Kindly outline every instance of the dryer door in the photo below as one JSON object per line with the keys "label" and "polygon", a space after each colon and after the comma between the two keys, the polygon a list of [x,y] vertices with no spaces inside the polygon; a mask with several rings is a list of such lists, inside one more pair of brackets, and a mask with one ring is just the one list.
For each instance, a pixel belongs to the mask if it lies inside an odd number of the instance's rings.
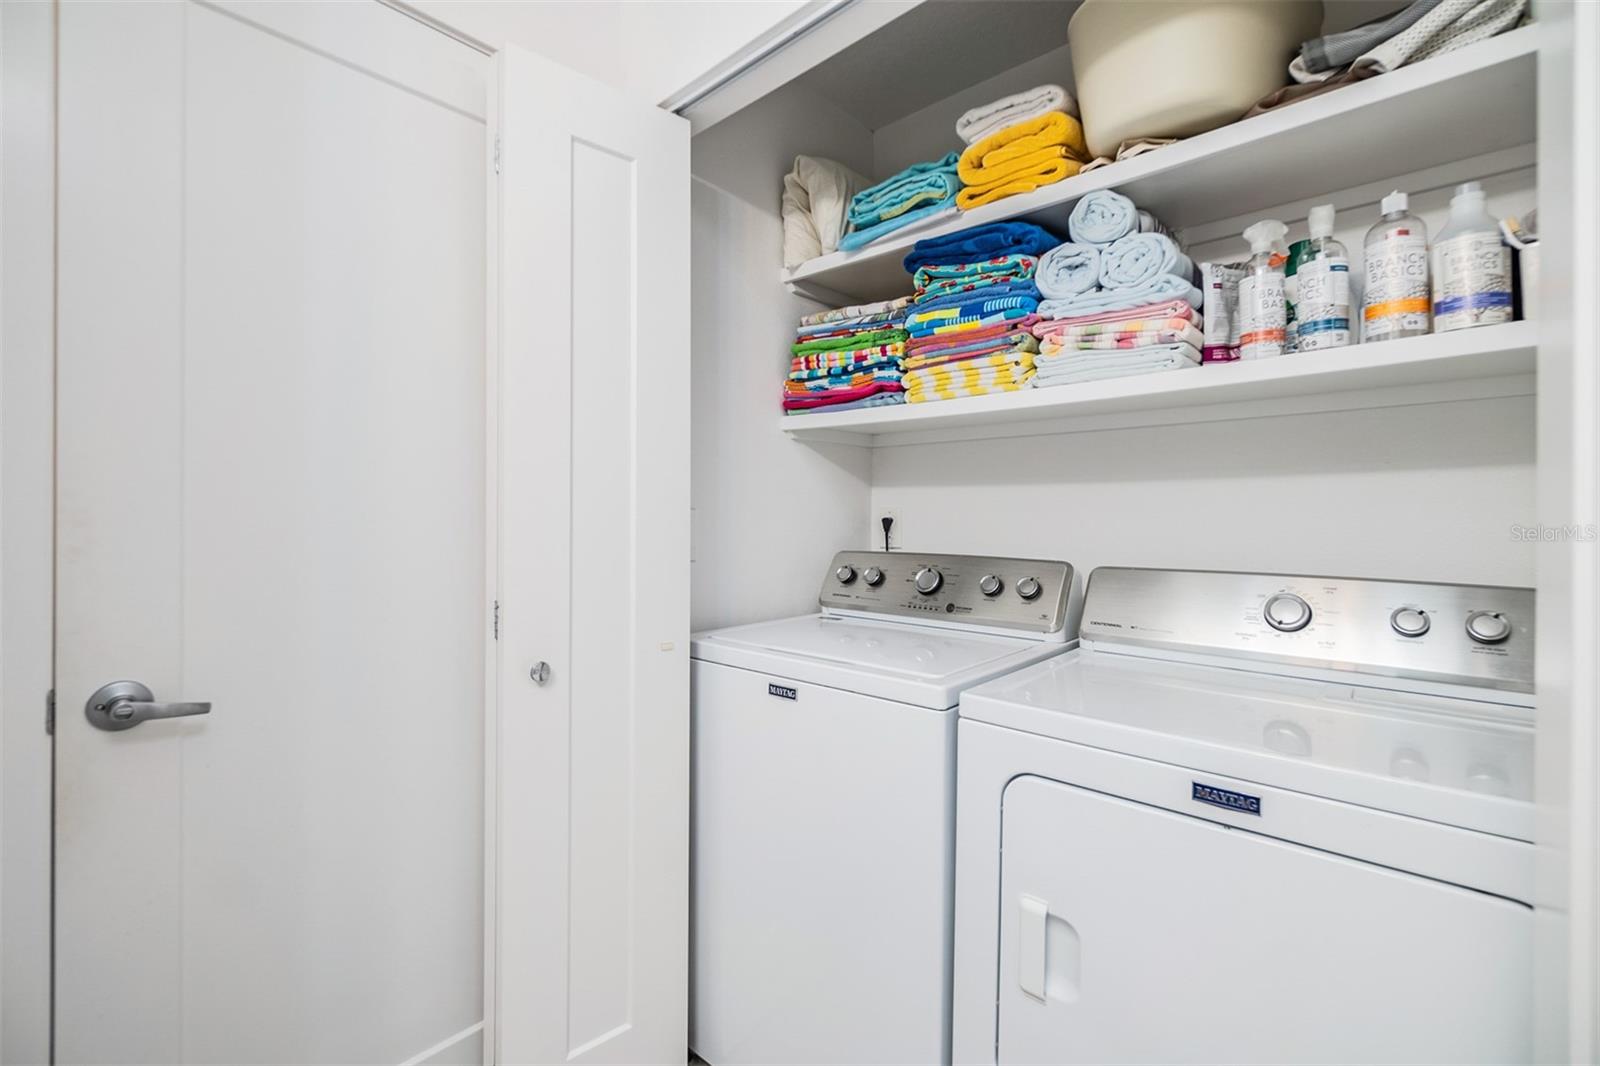
{"label": "dryer door", "polygon": [[1531,1058],[1532,911],[1519,903],[1033,776],[1011,783],[1004,797],[998,1055],[1000,1063],[1213,1062],[1518,1062]]}

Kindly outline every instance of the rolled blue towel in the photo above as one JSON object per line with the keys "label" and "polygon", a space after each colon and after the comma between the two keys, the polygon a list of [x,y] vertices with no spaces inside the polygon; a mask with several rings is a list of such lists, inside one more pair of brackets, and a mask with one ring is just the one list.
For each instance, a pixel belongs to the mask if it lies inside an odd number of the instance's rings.
{"label": "rolled blue towel", "polygon": [[941,159],[914,164],[890,178],[856,194],[849,204],[848,219],[857,230],[864,230],[890,220],[884,214],[903,207],[908,201],[915,201],[911,210],[952,200],[961,187],[957,171],[958,153],[951,152]]}
{"label": "rolled blue towel", "polygon": [[1195,279],[1195,266],[1170,237],[1154,233],[1135,233],[1120,239],[1101,251],[1099,262],[1099,280],[1102,287],[1112,289],[1137,287],[1162,274],[1172,274],[1191,282]]}
{"label": "rolled blue towel", "polygon": [[1069,318],[1122,310],[1181,299],[1197,310],[1202,306],[1202,293],[1187,279],[1163,272],[1141,285],[1125,288],[1092,290],[1064,300],[1047,300],[1038,305],[1037,312],[1047,318]]}
{"label": "rolled blue towel", "polygon": [[1129,198],[1112,190],[1097,190],[1086,195],[1075,205],[1069,217],[1068,227],[1070,236],[1074,242],[1101,245],[1108,245],[1121,238],[1141,230],[1140,211]]}
{"label": "rolled blue towel", "polygon": [[1097,246],[1067,242],[1054,247],[1040,259],[1034,275],[1040,294],[1047,299],[1065,299],[1094,289],[1099,282],[1101,252]]}

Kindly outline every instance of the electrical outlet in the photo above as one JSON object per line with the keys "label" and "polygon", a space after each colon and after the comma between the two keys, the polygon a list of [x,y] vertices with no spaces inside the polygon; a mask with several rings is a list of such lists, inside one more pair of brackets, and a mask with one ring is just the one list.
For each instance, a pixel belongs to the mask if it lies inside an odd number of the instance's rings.
{"label": "electrical outlet", "polygon": [[[877,510],[872,525],[873,542],[872,547],[877,550],[897,550],[902,540],[903,531],[895,508],[882,508]],[[886,519],[891,523],[887,536],[887,547],[883,524]]]}

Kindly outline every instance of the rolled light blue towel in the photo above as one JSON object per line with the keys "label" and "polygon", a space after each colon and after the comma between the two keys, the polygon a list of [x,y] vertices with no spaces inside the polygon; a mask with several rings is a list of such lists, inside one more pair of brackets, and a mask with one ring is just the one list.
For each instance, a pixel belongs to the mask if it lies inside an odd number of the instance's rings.
{"label": "rolled light blue towel", "polygon": [[1202,307],[1202,294],[1189,279],[1164,272],[1138,286],[1113,289],[1098,289],[1082,293],[1069,299],[1054,299],[1045,301],[1036,308],[1040,315],[1051,318],[1069,318],[1135,308],[1146,305],[1181,299],[1197,310]]}
{"label": "rolled light blue towel", "polygon": [[1195,266],[1171,238],[1158,233],[1133,233],[1118,240],[1102,250],[1099,259],[1099,282],[1106,289],[1132,288],[1142,285],[1163,274],[1175,275],[1191,282],[1196,278]]}
{"label": "rolled light blue towel", "polygon": [[1069,242],[1058,245],[1043,255],[1036,268],[1035,281],[1042,296],[1048,300],[1063,300],[1094,289],[1099,283],[1101,251],[1096,246]]}
{"label": "rolled light blue towel", "polygon": [[915,164],[886,180],[856,194],[849,203],[848,220],[860,231],[895,219],[885,219],[884,214],[914,198],[936,196],[938,199],[924,199],[916,205],[915,210],[953,198],[960,188],[960,181],[957,175],[958,154],[953,152],[940,159]]}
{"label": "rolled light blue towel", "polygon": [[1141,229],[1140,212],[1129,198],[1112,190],[1097,190],[1086,195],[1075,205],[1069,217],[1069,234],[1073,242],[1100,245],[1108,245]]}

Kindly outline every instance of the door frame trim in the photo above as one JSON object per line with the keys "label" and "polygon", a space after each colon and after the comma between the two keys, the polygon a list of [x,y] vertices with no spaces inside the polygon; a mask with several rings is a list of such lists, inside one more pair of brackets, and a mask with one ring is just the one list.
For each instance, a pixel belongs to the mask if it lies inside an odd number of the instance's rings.
{"label": "door frame trim", "polygon": [[6,946],[0,969],[0,1061],[45,1061],[53,1057],[51,952],[53,740],[46,730],[47,695],[53,684],[54,605],[55,253],[56,20],[53,4],[0,4],[0,161],[1,165],[0,229],[5,235],[0,270],[0,433],[0,784],[0,939]]}

